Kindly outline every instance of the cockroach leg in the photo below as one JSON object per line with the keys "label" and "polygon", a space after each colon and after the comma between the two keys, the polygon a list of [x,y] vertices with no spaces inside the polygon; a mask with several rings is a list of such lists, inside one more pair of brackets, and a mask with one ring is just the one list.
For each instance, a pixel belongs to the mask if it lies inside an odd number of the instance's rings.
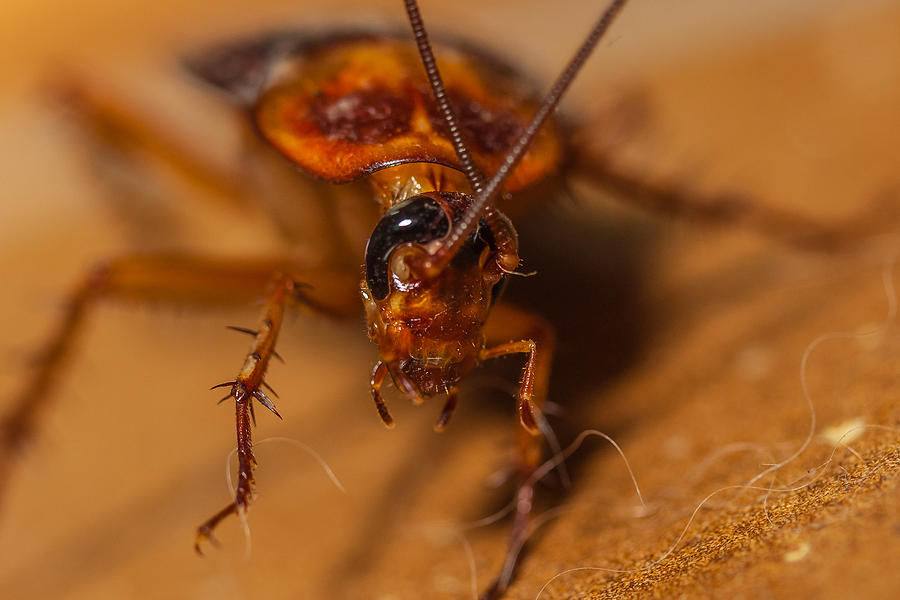
{"label": "cockroach leg", "polygon": [[486,325],[485,333],[488,340],[521,338],[517,340],[486,347],[481,353],[479,359],[485,360],[515,353],[528,353],[517,400],[519,422],[516,453],[517,457],[518,486],[515,499],[515,510],[505,558],[501,572],[481,596],[482,600],[493,600],[505,592],[519,561],[527,534],[527,528],[533,504],[534,484],[531,477],[540,462],[542,454],[542,438],[535,410],[540,411],[546,399],[555,341],[555,334],[552,326],[538,316],[508,304],[499,304],[493,309]]}
{"label": "cockroach leg", "polygon": [[202,555],[202,542],[207,540],[212,544],[218,547],[218,542],[212,533],[220,522],[231,514],[236,514],[245,512],[250,502],[254,483],[253,473],[256,463],[252,448],[251,427],[252,396],[244,392],[238,391],[234,396],[235,402],[236,418],[238,465],[238,483],[235,493],[235,499],[198,527],[195,538],[194,548],[197,553]]}
{"label": "cockroach leg", "polygon": [[208,192],[208,197],[219,202],[243,205],[251,204],[250,191],[235,173],[190,147],[159,118],[138,105],[135,99],[90,79],[85,74],[76,72],[59,77],[48,86],[54,99],[71,114],[78,129],[104,156],[131,157],[137,154],[149,156],[167,165],[186,181]]}
{"label": "cockroach leg", "polygon": [[[146,174],[139,168],[130,181],[123,183],[119,169],[108,169],[110,160],[114,166],[122,164],[129,175],[148,158],[151,173],[158,166],[166,166],[181,182],[202,193],[191,196],[221,207],[261,210],[286,242],[309,244],[310,228],[291,225],[296,220],[308,221],[310,213],[301,211],[300,216],[273,198],[304,197],[303,206],[314,207],[322,220],[322,235],[316,237],[332,263],[340,259],[344,268],[355,268],[357,259],[347,243],[347,233],[327,188],[301,180],[280,158],[259,147],[256,133],[241,120],[243,153],[240,161],[231,161],[216,156],[206,144],[194,143],[159,114],[133,96],[75,69],[52,80],[47,87],[49,95],[67,112],[68,120],[79,139],[79,151],[86,147],[88,156],[98,163],[101,183],[112,192],[106,195],[113,203],[116,212],[130,229],[130,237],[157,243],[160,233],[170,235],[173,223],[165,214],[165,207],[153,198],[141,200],[153,186],[144,186]],[[272,184],[272,189],[260,185],[260,179]]]}
{"label": "cockroach leg", "polygon": [[539,431],[534,415],[534,410],[532,405],[534,398],[534,382],[536,358],[538,354],[537,344],[533,340],[527,339],[526,340],[512,341],[488,348],[483,349],[479,355],[479,360],[482,361],[517,353],[529,354],[523,372],[523,376],[520,386],[517,401],[517,410],[521,424],[530,434],[537,435]]}
{"label": "cockroach leg", "polygon": [[14,463],[13,458],[32,435],[41,412],[45,408],[61,365],[68,356],[77,334],[81,329],[87,312],[97,297],[102,294],[108,280],[108,268],[99,266],[89,272],[69,296],[65,304],[63,317],[56,330],[38,354],[35,372],[27,381],[18,397],[11,403],[11,409],[3,418],[0,428],[0,449],[4,457],[0,461],[0,501]]}
{"label": "cockroach leg", "polygon": [[609,190],[629,203],[656,214],[692,221],[701,225],[741,227],[798,248],[822,251],[835,251],[857,244],[866,238],[895,229],[898,220],[896,202],[892,205],[874,204],[837,223],[824,223],[799,214],[758,203],[747,197],[734,193],[704,195],[692,192],[689,187],[666,181],[652,180],[641,174],[621,167],[613,159],[584,147],[573,154],[577,157],[573,172],[604,189]]}
{"label": "cockroach leg", "polygon": [[[251,329],[235,326],[226,326],[226,328],[235,331],[248,334],[254,337],[258,335],[257,331]],[[272,357],[283,363],[285,362],[283,358],[277,351],[273,351]],[[277,397],[278,395],[269,386],[270,391]],[[264,386],[269,387],[264,381],[263,384]]]}
{"label": "cockroach leg", "polygon": [[435,431],[441,432],[447,425],[457,405],[458,391],[455,387],[448,391],[447,398],[439,418],[434,426]]}
{"label": "cockroach leg", "polygon": [[253,345],[245,357],[244,362],[232,386],[231,396],[235,401],[238,463],[238,482],[233,501],[198,527],[194,545],[196,551],[202,555],[201,544],[206,539],[214,543],[213,531],[225,517],[246,511],[251,501],[255,481],[252,473],[257,463],[253,454],[251,430],[255,420],[252,401],[257,401],[281,418],[270,398],[260,389],[264,384],[264,377],[269,363],[274,354],[274,349],[283,319],[286,304],[294,294],[295,282],[292,276],[279,274],[273,279],[255,336]]}
{"label": "cockroach leg", "polygon": [[[233,261],[206,259],[174,255],[123,257],[109,261],[91,270],[68,296],[60,323],[39,352],[37,364],[0,423],[0,500],[14,464],[13,457],[34,434],[42,412],[50,401],[54,385],[80,334],[92,309],[100,299],[109,299],[203,305],[246,304],[261,296],[274,273],[292,272],[299,278],[300,270],[286,261]],[[315,297],[328,295],[332,306],[320,299],[310,303],[333,315],[350,315],[356,310],[356,285],[352,277],[310,271],[301,273],[303,277],[322,284]],[[289,298],[293,303],[300,299],[296,293]],[[259,391],[257,382],[251,390]]]}

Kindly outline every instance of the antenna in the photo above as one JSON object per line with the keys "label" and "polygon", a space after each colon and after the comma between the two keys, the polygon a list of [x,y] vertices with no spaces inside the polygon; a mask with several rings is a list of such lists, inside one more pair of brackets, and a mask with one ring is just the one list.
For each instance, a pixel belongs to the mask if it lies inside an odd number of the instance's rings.
{"label": "antenna", "polygon": [[484,178],[471,156],[463,140],[456,116],[444,86],[418,6],[417,0],[405,0],[406,9],[423,65],[434,95],[435,100],[450,134],[450,139],[464,172],[473,191],[476,195],[482,192],[484,185]]}
{"label": "antenna", "polygon": [[[433,58],[415,0],[406,0],[407,11],[416,36],[417,43],[437,100],[451,133],[451,140],[475,192],[475,197],[471,205],[452,229],[445,240],[433,253],[411,257],[416,261],[411,266],[419,273],[437,274],[447,265],[460,248],[527,151],[540,128],[559,103],[560,99],[628,0],[614,0],[604,11],[578,50],[557,79],[533,118],[505,157],[500,167],[482,188],[478,191],[463,156],[471,163],[471,158],[462,143],[461,137]],[[443,98],[444,107],[439,97],[439,92]]]}

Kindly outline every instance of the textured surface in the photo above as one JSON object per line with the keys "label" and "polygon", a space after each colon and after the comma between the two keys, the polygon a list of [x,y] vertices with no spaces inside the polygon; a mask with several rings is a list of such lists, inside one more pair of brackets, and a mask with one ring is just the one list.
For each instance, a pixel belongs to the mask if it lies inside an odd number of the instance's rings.
{"label": "textured surface", "polygon": [[[772,598],[893,598],[900,589],[900,575],[887,563],[900,553],[900,412],[897,393],[900,340],[895,322],[869,335],[828,339],[811,352],[806,373],[817,420],[806,451],[754,484],[776,492],[725,490],[711,497],[687,526],[695,508],[714,490],[747,482],[800,449],[810,429],[810,411],[801,389],[801,359],[810,342],[828,331],[865,332],[883,321],[889,307],[881,275],[898,245],[889,236],[837,256],[788,251],[753,235],[658,222],[618,207],[576,184],[579,200],[522,221],[523,254],[540,276],[519,282],[519,297],[544,309],[562,331],[559,359],[550,395],[566,410],[554,423],[565,440],[592,426],[610,433],[625,450],[645,497],[641,507],[621,460],[602,440],[588,440],[570,463],[572,490],[544,489],[540,511],[559,507],[536,536],[509,599],[532,599],[556,573],[579,567],[618,569],[621,573],[581,570],[558,576],[540,598],[673,597]],[[7,549],[0,576],[7,597],[358,598],[469,598],[470,570],[458,530],[445,523],[474,521],[500,508],[507,496],[483,483],[503,464],[515,424],[507,388],[519,365],[475,379],[485,399],[463,401],[450,429],[438,436],[430,428],[440,406],[412,408],[394,398],[395,431],[385,431],[369,401],[366,383],[374,354],[359,323],[339,324],[300,318],[288,324],[279,347],[288,364],[272,368],[284,423],[261,417],[256,437],[284,436],[307,443],[326,458],[348,491],[341,495],[302,451],[276,441],[259,445],[258,499],[250,516],[254,552],[245,561],[241,530],[233,522],[221,532],[225,548],[200,560],[191,551],[192,529],[227,498],[223,470],[233,439],[233,415],[202,390],[234,373],[248,342],[222,325],[250,325],[256,309],[210,312],[112,304],[97,310],[37,440],[25,456],[0,514],[0,540]],[[897,206],[900,90],[896,7],[856,15],[820,14],[774,30],[715,32],[716,48],[639,68],[627,29],[602,51],[631,70],[606,87],[594,70],[585,79],[604,92],[582,91],[575,104],[613,105],[618,97],[630,97],[643,117],[596,126],[599,143],[623,131],[618,154],[628,166],[709,189],[729,188],[833,223],[867,206]],[[0,403],[11,395],[29,348],[48,330],[60,295],[90,261],[138,244],[214,250],[222,254],[265,254],[277,244],[261,218],[239,210],[213,210],[163,172],[146,191],[150,207],[166,208],[168,217],[136,231],[109,210],[70,137],[27,90],[43,65],[17,65],[2,99],[4,204],[0,209],[0,327],[3,331]],[[227,115],[197,91],[164,84],[166,48],[136,51],[168,26],[183,47],[207,17],[233,32],[244,19],[216,17],[216,8],[184,7],[193,25],[149,9],[137,33],[92,34],[75,63],[115,63],[109,44],[122,51],[113,78],[138,84],[138,98],[187,119],[198,110],[225,160],[230,141]],[[482,587],[501,559],[505,527],[491,526],[465,532]],[[549,78],[556,57],[522,51]],[[497,22],[475,20],[456,31],[490,32]],[[702,50],[704,37],[695,33],[689,45]],[[654,11],[637,2],[636,16]],[[41,46],[28,36],[23,51]],[[267,14],[289,14],[293,3]],[[885,230],[898,220],[886,211]]]}

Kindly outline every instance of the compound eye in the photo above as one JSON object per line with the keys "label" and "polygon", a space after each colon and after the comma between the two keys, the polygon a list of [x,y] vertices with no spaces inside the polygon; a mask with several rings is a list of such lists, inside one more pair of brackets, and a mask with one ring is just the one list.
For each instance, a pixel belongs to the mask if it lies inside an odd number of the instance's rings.
{"label": "compound eye", "polygon": [[408,199],[392,207],[377,224],[368,241],[365,256],[366,283],[375,300],[382,300],[388,296],[390,288],[389,262],[392,251],[399,245],[411,242],[423,244],[442,238],[449,232],[450,222],[445,212],[438,202],[427,196],[420,195]]}

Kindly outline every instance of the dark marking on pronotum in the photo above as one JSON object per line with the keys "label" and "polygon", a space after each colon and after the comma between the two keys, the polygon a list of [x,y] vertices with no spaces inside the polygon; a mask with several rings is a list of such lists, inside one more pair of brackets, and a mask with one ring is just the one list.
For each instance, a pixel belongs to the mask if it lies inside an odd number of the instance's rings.
{"label": "dark marking on pronotum", "polygon": [[310,107],[313,122],[322,134],[328,138],[366,144],[381,144],[410,131],[413,105],[410,99],[387,90],[373,89],[352,92],[336,98],[320,93],[313,100]]}

